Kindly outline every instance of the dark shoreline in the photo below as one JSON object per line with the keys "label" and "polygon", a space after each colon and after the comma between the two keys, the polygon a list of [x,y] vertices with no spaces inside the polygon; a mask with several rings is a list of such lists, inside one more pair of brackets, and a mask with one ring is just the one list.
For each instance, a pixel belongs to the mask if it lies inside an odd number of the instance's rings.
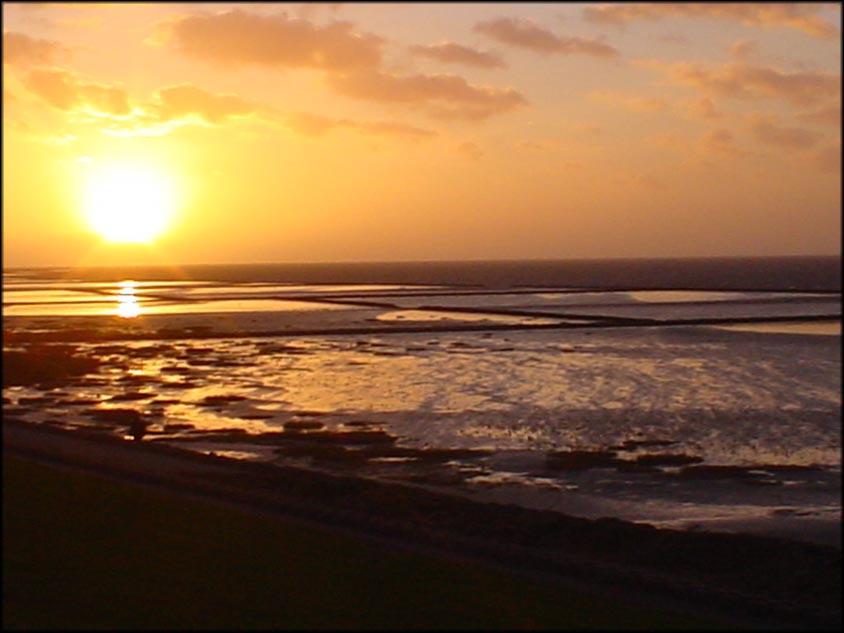
{"label": "dark shoreline", "polygon": [[[79,431],[70,432],[4,419],[4,451],[236,504],[259,511],[312,522],[376,538],[485,560],[530,573],[554,576],[686,603],[702,609],[713,609],[737,618],[779,628],[835,628],[841,621],[841,550],[833,547],[763,536],[666,530],[612,519],[590,520],[564,516],[557,513],[463,500],[417,488],[294,468],[244,462]],[[151,469],[143,460],[151,460],[163,466]]]}
{"label": "dark shoreline", "polygon": [[[565,330],[652,327],[672,327],[786,322],[834,322],[842,320],[840,315],[726,318],[655,320],[597,317],[589,317],[582,315],[558,315],[559,318],[595,318],[596,322],[548,324],[499,324],[467,325],[457,324],[443,325],[397,326],[391,323],[375,327],[329,328],[310,328],[262,331],[197,331],[193,328],[160,330],[152,334],[145,332],[110,331],[96,327],[104,318],[99,316],[83,317],[91,320],[92,328],[67,328],[46,332],[9,329],[4,329],[3,335],[5,344],[22,343],[69,342],[78,343],[147,340],[194,340],[228,338],[258,338],[379,334],[437,333],[533,330]],[[40,317],[12,317],[22,319],[31,319]]]}

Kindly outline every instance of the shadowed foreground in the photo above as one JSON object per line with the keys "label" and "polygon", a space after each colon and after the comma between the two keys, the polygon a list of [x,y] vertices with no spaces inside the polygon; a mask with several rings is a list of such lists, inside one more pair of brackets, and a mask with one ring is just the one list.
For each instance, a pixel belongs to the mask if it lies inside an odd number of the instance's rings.
{"label": "shadowed foreground", "polygon": [[[453,628],[622,628],[676,626],[668,611],[701,620],[757,629],[837,629],[841,616],[841,550],[832,546],[739,534],[673,531],[606,518],[591,520],[513,506],[474,502],[414,487],[300,468],[228,459],[147,442],[130,442],[108,435],[28,424],[7,416],[3,422],[4,455],[51,466],[4,478],[6,581],[8,604],[30,604],[29,613],[50,614],[49,599],[82,606],[80,612],[119,608],[135,617],[162,617],[185,610],[203,616],[211,627],[239,626],[340,628],[448,627]],[[26,586],[27,568],[33,581],[53,583],[49,592]],[[117,591],[121,582],[128,585],[106,601],[98,591]]]}
{"label": "shadowed foreground", "polygon": [[618,601],[490,569],[485,566],[385,548],[368,542],[133,484],[7,456],[3,468],[4,591],[3,618],[6,629],[69,628],[295,628],[363,629],[451,628],[472,629],[596,628],[600,629],[709,628],[711,623],[667,612],[625,605]]}

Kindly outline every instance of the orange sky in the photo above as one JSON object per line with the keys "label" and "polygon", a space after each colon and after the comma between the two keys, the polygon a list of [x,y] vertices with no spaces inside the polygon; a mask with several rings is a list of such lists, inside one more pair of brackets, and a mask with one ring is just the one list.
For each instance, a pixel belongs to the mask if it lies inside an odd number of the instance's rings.
{"label": "orange sky", "polygon": [[[287,262],[829,254],[840,254],[841,216],[840,137],[840,4],[552,4],[357,4],[183,3],[77,4],[4,2],[3,7],[3,266],[145,263]],[[111,243],[90,228],[90,185],[116,165],[134,165],[167,181],[170,214],[164,231],[150,244]],[[139,192],[106,202],[128,209],[155,205]]]}

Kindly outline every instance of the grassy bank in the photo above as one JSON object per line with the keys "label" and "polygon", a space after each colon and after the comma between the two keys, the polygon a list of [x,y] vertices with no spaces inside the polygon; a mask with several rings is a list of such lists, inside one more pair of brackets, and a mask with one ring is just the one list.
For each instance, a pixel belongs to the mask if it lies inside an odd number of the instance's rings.
{"label": "grassy bank", "polygon": [[621,604],[618,600],[532,581],[473,565],[391,550],[370,543],[155,490],[3,456],[3,629],[80,628],[107,629],[196,629],[207,628],[262,629],[444,629],[609,629],[712,628],[712,624],[670,613]]}

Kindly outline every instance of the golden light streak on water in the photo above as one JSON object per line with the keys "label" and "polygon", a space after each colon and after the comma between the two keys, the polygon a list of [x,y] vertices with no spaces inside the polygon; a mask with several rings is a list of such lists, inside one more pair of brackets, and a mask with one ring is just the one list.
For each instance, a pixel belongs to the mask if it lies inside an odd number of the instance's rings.
{"label": "golden light streak on water", "polygon": [[141,313],[141,309],[135,294],[137,290],[134,280],[125,280],[118,284],[119,288],[117,297],[118,303],[116,310],[117,315],[122,318],[135,318]]}

